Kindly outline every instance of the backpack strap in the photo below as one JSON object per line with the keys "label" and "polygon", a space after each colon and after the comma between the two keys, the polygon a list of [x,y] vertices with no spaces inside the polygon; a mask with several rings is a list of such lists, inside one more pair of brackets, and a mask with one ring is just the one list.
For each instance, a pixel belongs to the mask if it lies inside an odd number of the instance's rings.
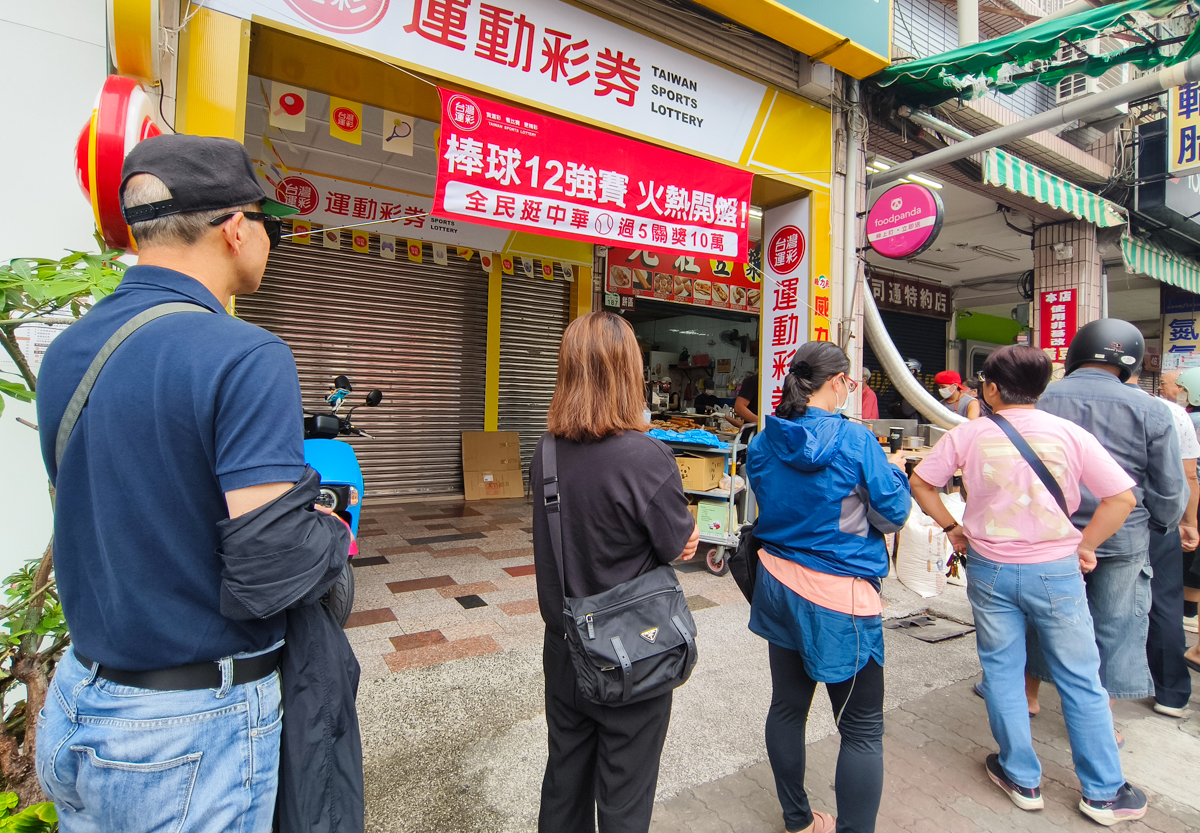
{"label": "backpack strap", "polygon": [[147,323],[165,315],[182,312],[213,312],[205,307],[193,303],[174,302],[156,305],[134,316],[115,332],[105,343],[92,361],[69,401],[60,423],[56,436],[55,451],[56,470],[60,465],[68,442],[80,415],[86,404],[100,372],[117,347],[134,332]]}
{"label": "backpack strap", "polygon": [[993,413],[987,417],[1003,431],[1055,500],[1062,512],[1070,520],[1071,514],[1068,510],[1064,494],[1060,486],[1043,462],[1037,455],[1032,448],[1009,421],[999,414]]}
{"label": "backpack strap", "polygon": [[560,587],[565,604],[566,599],[561,516],[561,498],[556,461],[556,447],[554,435],[548,431],[544,434],[541,446],[544,501],[552,547],[557,565]]}

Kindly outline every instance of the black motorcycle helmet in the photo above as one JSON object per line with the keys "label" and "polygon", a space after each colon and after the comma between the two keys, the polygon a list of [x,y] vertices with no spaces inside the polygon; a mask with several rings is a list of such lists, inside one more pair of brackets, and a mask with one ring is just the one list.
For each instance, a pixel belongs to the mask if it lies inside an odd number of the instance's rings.
{"label": "black motorcycle helmet", "polygon": [[1066,360],[1066,373],[1069,375],[1085,363],[1101,363],[1118,368],[1120,381],[1126,382],[1142,361],[1145,347],[1143,336],[1134,325],[1121,319],[1106,318],[1093,321],[1079,329],[1069,345]]}

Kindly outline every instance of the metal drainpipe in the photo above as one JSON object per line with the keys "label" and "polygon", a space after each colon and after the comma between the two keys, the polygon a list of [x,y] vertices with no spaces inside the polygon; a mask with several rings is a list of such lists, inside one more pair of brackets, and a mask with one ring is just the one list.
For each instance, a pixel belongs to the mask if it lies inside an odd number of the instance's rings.
{"label": "metal drainpipe", "polygon": [[937,426],[949,429],[968,420],[951,411],[934,398],[907,368],[902,357],[891,340],[868,286],[864,286],[864,322],[867,339],[891,380],[900,394],[922,414]]}
{"label": "metal drainpipe", "polygon": [[979,43],[979,0],[958,0],[957,6],[958,28],[958,43],[960,47]]}
{"label": "metal drainpipe", "polygon": [[1025,137],[1049,128],[1082,119],[1107,108],[1154,95],[1189,82],[1200,80],[1200,55],[1195,55],[1186,62],[1158,71],[1126,84],[1082,98],[1054,109],[921,156],[868,178],[868,187],[874,188],[896,181],[910,174],[928,170]]}
{"label": "metal drainpipe", "polygon": [[842,332],[841,336],[843,344],[848,348],[853,337],[854,309],[858,270],[857,235],[857,212],[856,208],[858,161],[860,150],[860,135],[856,127],[859,98],[859,80],[850,78],[848,86],[848,106],[846,122],[847,128],[843,242],[844,240]]}

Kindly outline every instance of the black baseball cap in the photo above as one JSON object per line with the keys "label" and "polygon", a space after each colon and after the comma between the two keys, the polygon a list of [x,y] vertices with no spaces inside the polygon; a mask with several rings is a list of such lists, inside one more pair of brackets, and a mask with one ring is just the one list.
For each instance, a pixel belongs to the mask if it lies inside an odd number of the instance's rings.
{"label": "black baseball cap", "polygon": [[[178,134],[156,136],[138,143],[124,160],[120,190],[122,212],[127,224],[132,224],[175,214],[225,209],[260,203],[262,213],[283,217],[295,213],[295,208],[267,197],[251,159],[243,145],[231,139]],[[172,199],[126,208],[124,204],[124,188],[132,176],[149,173],[161,180],[171,192]]]}

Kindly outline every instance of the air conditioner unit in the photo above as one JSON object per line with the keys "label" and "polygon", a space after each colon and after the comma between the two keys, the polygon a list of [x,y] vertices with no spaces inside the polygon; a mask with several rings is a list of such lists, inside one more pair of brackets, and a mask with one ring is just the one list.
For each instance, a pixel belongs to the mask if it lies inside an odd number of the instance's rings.
{"label": "air conditioner unit", "polygon": [[[1128,62],[1114,66],[1097,79],[1081,74],[1068,75],[1059,81],[1055,90],[1056,104],[1065,104],[1091,94],[1110,89],[1128,83],[1130,79],[1130,67]],[[1080,42],[1060,49],[1056,56],[1057,63],[1075,60],[1088,56],[1093,56],[1117,52],[1128,48],[1128,44],[1116,38],[1100,38]],[[1128,105],[1121,104],[1087,116],[1087,122],[1101,121],[1128,112]]]}

